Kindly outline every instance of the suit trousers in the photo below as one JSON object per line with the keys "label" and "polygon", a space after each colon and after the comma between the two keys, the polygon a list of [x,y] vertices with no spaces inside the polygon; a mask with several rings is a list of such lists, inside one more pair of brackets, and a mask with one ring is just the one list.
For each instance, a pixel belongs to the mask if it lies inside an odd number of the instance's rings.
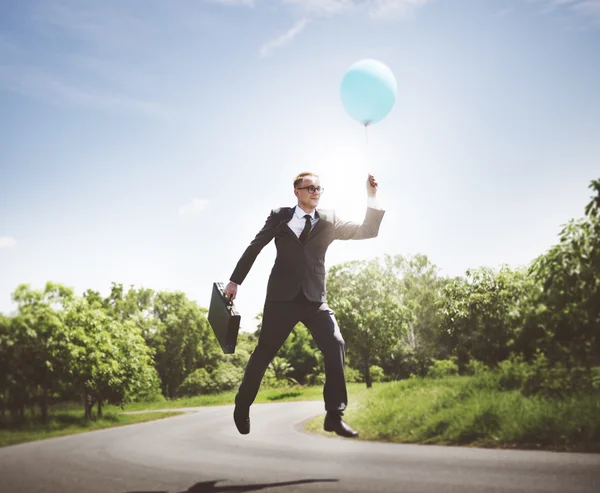
{"label": "suit trousers", "polygon": [[302,322],[310,332],[323,356],[325,369],[325,382],[323,392],[326,412],[342,415],[347,406],[347,392],[344,373],[345,343],[333,312],[327,304],[308,300],[302,290],[294,300],[287,302],[275,302],[267,301],[264,306],[261,331],[257,345],[249,360],[235,400],[236,405],[249,407],[255,399],[265,372],[273,359],[298,322]]}

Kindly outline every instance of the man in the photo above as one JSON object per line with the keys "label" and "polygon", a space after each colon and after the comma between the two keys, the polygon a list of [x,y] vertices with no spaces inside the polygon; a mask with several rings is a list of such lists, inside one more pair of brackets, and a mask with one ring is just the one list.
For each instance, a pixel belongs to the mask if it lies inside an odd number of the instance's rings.
{"label": "man", "polygon": [[235,399],[234,421],[240,434],[248,434],[250,430],[249,410],[256,396],[266,369],[297,323],[302,322],[311,333],[324,358],[325,372],[324,398],[326,413],[324,429],[345,437],[359,436],[342,418],[348,400],[344,372],[345,344],[333,312],[326,303],[325,274],[325,255],[328,247],[335,240],[357,240],[377,237],[384,212],[376,204],[378,183],[371,174],[367,180],[367,212],[362,224],[339,220],[334,211],[316,209],[324,189],[320,185],[319,175],[305,171],[294,179],[294,193],[297,198],[297,206],[273,209],[264,225],[239,260],[224,291],[233,301],[237,295],[237,286],[242,284],[259,253],[271,240],[275,240],[277,254],[268,283],[259,341],[248,362],[243,379]]}

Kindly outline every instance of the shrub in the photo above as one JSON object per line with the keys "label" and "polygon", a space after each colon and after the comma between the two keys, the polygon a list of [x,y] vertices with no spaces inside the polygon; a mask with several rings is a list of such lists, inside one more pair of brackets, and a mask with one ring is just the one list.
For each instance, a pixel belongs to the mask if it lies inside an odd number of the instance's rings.
{"label": "shrub", "polygon": [[471,359],[466,366],[467,374],[472,375],[479,375],[484,373],[488,371],[489,369],[487,365],[480,361],[475,359]]}
{"label": "shrub", "polygon": [[442,378],[446,376],[457,375],[459,370],[455,357],[444,360],[434,360],[433,364],[429,366],[427,375],[432,378]]}
{"label": "shrub", "polygon": [[346,366],[345,369],[345,376],[346,382],[351,383],[363,383],[364,381],[364,376],[361,371],[358,370],[352,367]]}
{"label": "shrub", "polygon": [[370,373],[372,381],[375,382],[381,382],[386,380],[384,370],[379,366],[375,365],[371,365],[369,368]]}
{"label": "shrub", "polygon": [[205,368],[199,368],[187,376],[184,381],[180,386],[177,393],[181,396],[191,396],[206,393],[214,393],[214,385],[211,376]]}
{"label": "shrub", "polygon": [[309,381],[309,385],[323,385],[325,382],[325,376],[322,372],[311,375],[308,380]]}
{"label": "shrub", "polygon": [[592,368],[592,386],[595,390],[600,391],[600,366],[599,366]]}
{"label": "shrub", "polygon": [[210,374],[205,368],[200,368],[189,374],[179,388],[177,393],[181,396],[188,396],[204,394],[213,394],[234,389],[238,386],[241,381],[243,374],[243,370],[230,363],[221,362]]}
{"label": "shrub", "polygon": [[500,376],[499,383],[500,389],[511,390],[518,390],[525,396],[537,395],[550,398],[560,398],[582,392],[588,392],[593,384],[593,376],[591,381],[584,368],[579,367],[569,368],[563,363],[551,363],[543,353],[538,352],[531,362],[525,362],[521,356],[512,356],[498,365]]}

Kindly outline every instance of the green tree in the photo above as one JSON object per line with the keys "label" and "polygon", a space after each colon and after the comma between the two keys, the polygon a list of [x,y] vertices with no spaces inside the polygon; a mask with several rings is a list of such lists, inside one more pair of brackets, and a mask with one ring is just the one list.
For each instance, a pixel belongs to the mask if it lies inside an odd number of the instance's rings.
{"label": "green tree", "polygon": [[539,298],[540,306],[538,316],[534,326],[540,334],[540,342],[550,362],[563,362],[570,368],[584,365],[591,383],[593,366],[600,364],[600,179],[591,181],[589,187],[595,193],[585,208],[585,217],[571,221],[563,227],[559,235],[559,242],[532,263],[530,271],[543,288]]}
{"label": "green tree", "polygon": [[13,334],[12,341],[16,351],[14,362],[18,364],[11,369],[12,376],[14,404],[18,409],[21,417],[28,399],[33,397],[39,400],[42,420],[47,422],[50,393],[57,388],[57,384],[63,379],[65,368],[65,336],[61,308],[74,297],[72,289],[47,281],[43,291],[31,289],[27,284],[19,285],[13,293],[13,300],[17,303],[18,313],[11,323]]}
{"label": "green tree", "polygon": [[373,386],[369,368],[376,360],[387,352],[406,331],[407,313],[397,296],[396,282],[377,258],[370,261],[353,261],[334,266],[330,270],[327,280],[329,304],[335,313],[350,354],[359,362],[367,387]]}
{"label": "green tree", "polygon": [[411,374],[425,375],[430,364],[438,356],[437,335],[442,319],[441,314],[437,306],[446,279],[439,274],[438,269],[429,259],[426,255],[417,254],[413,256],[384,256],[385,268],[390,287],[405,310],[406,318],[406,332],[401,335],[389,353],[382,362],[385,371],[394,378],[406,377]]}
{"label": "green tree", "polygon": [[516,348],[515,342],[522,330],[525,318],[532,309],[530,296],[535,286],[524,269],[514,270],[502,265],[499,271],[486,267],[475,269],[468,269],[464,278],[460,277],[453,279],[445,285],[439,305],[443,319],[443,330],[440,334],[440,346],[447,348],[449,353],[441,357],[457,356],[460,368],[464,369],[471,357],[492,367],[507,358]]}
{"label": "green tree", "polygon": [[217,367],[222,352],[206,318],[207,310],[190,301],[182,292],[159,292],[154,300],[153,314],[156,319],[156,330],[147,338],[150,345],[155,351],[156,367],[161,380],[163,395],[170,398],[175,397],[179,387],[189,374],[202,367],[206,368],[209,372]]}
{"label": "green tree", "polygon": [[0,416],[4,417],[6,411],[8,407],[11,389],[14,384],[14,373],[12,369],[18,365],[15,359],[15,339],[12,327],[12,319],[0,314]]}
{"label": "green tree", "polygon": [[311,376],[318,372],[319,360],[317,354],[319,350],[309,331],[302,323],[298,323],[290,335],[284,343],[278,353],[278,357],[284,358],[290,366],[290,370],[286,376],[303,385],[308,383]]}
{"label": "green tree", "polygon": [[102,417],[102,407],[104,403],[121,404],[138,396],[148,396],[159,391],[159,379],[153,364],[152,351],[146,344],[139,328],[130,320],[121,321],[113,318],[103,309],[82,300],[76,300],[66,309],[65,320],[68,336],[68,369],[70,380],[74,386],[78,388],[83,398],[86,418],[92,418],[92,405],[97,404],[97,415]]}

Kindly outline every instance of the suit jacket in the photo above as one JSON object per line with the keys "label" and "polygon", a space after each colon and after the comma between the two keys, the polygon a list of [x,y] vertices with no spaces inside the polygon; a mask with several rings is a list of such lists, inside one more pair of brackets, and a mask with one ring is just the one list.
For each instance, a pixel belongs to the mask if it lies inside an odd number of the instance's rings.
{"label": "suit jacket", "polygon": [[302,288],[308,300],[326,302],[325,270],[325,255],[328,247],[335,240],[357,240],[377,237],[385,211],[368,208],[362,224],[340,220],[333,211],[316,209],[316,216],[320,219],[312,229],[304,246],[287,224],[293,216],[295,207],[285,207],[272,210],[263,227],[244,252],[229,279],[239,285],[243,282],[261,250],[274,238],[277,254],[269,279],[266,297],[266,301],[289,301],[294,299]]}

